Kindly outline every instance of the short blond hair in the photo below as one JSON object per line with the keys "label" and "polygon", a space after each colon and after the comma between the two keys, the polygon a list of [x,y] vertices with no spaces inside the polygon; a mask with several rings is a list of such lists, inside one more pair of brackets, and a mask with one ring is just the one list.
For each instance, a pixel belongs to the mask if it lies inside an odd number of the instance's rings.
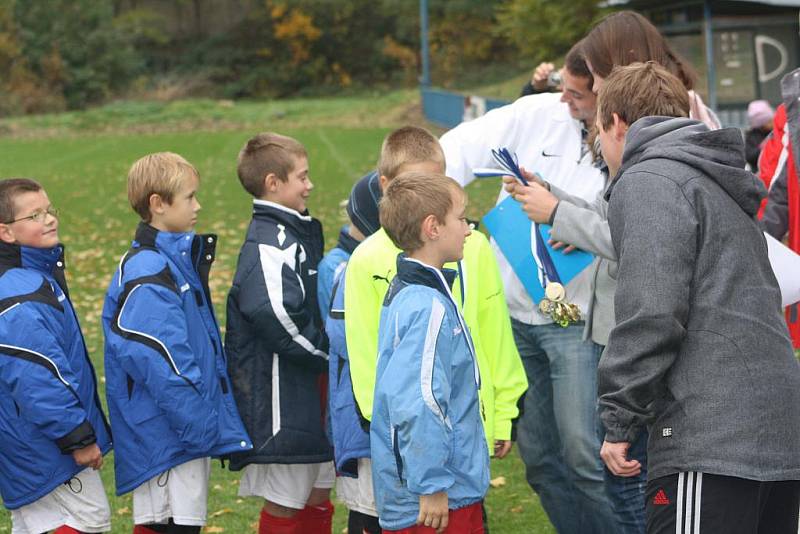
{"label": "short blond hair", "polygon": [[681,80],[659,64],[652,61],[644,63],[633,63],[629,65],[615,67],[605,80],[598,93],[597,107],[599,119],[603,129],[607,130],[614,123],[613,114],[616,113],[622,121],[629,125],[644,117],[651,116],[680,117],[689,117],[690,101],[686,88]]}
{"label": "short blond hair", "polygon": [[401,171],[403,165],[426,162],[440,163],[444,168],[445,162],[445,156],[438,139],[426,129],[414,126],[404,126],[392,132],[384,139],[378,164],[379,174],[390,180],[394,179]]}
{"label": "short blond hair", "polygon": [[152,217],[149,202],[151,195],[157,194],[166,202],[171,204],[175,195],[189,177],[201,178],[193,165],[180,155],[170,152],[160,152],[147,155],[136,161],[129,170],[127,182],[127,190],[129,202],[136,213],[146,222],[150,222]]}
{"label": "short blond hair", "polygon": [[452,193],[466,194],[456,181],[444,175],[418,172],[406,172],[391,181],[385,191],[379,204],[381,225],[396,246],[406,252],[412,252],[422,247],[421,230],[422,222],[431,214],[442,223],[453,206]]}
{"label": "short blond hair", "polygon": [[308,156],[305,148],[300,142],[293,138],[272,132],[262,132],[247,141],[238,156],[237,174],[244,189],[256,198],[262,197],[264,193],[264,180],[268,174],[273,173],[282,181],[286,181],[296,165],[296,159]]}

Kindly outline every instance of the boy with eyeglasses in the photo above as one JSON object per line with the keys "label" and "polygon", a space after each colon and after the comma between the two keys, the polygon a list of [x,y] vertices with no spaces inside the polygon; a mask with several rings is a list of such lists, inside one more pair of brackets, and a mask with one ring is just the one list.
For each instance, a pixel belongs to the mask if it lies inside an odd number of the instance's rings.
{"label": "boy with eyeglasses", "polygon": [[106,532],[110,530],[110,508],[98,471],[103,463],[103,455],[111,449],[111,435],[98,398],[96,375],[86,349],[77,316],[72,306],[64,274],[63,248],[59,241],[57,213],[41,185],[33,180],[14,178],[0,181],[0,343],[0,492],[5,506],[10,510],[14,534],[37,534],[55,529],[58,534]]}

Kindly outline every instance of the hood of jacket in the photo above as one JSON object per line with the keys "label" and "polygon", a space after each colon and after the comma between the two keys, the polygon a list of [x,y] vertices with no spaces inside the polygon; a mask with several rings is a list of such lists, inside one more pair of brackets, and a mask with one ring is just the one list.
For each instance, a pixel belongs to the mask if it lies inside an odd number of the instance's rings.
{"label": "hood of jacket", "polygon": [[616,179],[633,166],[653,159],[664,159],[677,161],[696,169],[707,179],[715,181],[748,215],[754,216],[767,192],[761,181],[753,174],[745,169],[744,143],[740,132],[735,127],[711,131],[700,121],[684,118],[656,117],[645,117],[635,122],[628,131],[620,169]]}

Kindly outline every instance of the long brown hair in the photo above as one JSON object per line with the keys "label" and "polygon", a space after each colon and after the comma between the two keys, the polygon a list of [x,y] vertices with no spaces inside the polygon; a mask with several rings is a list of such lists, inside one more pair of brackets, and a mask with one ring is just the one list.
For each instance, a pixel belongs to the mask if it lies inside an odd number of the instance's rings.
{"label": "long brown hair", "polygon": [[583,52],[594,73],[604,78],[610,74],[615,66],[624,66],[637,62],[654,61],[664,67],[681,81],[688,91],[693,89],[696,79],[696,75],[692,66],[672,50],[666,40],[653,25],[644,16],[632,11],[621,11],[609,15],[596,24],[583,41]]}

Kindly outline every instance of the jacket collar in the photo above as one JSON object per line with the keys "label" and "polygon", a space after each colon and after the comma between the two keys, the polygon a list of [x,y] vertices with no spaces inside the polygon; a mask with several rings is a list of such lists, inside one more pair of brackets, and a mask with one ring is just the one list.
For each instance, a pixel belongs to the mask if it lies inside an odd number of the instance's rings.
{"label": "jacket collar", "polygon": [[22,246],[14,244],[0,243],[0,269],[5,270],[12,268],[30,268],[46,274],[53,275],[56,270],[63,270],[64,263],[63,258],[63,253],[64,249],[62,245],[58,245],[50,248],[37,248]]}
{"label": "jacket collar", "polygon": [[257,219],[266,218],[276,220],[280,223],[297,230],[299,230],[315,220],[307,212],[301,213],[295,210],[274,202],[257,199],[253,199],[253,216]]}
{"label": "jacket collar", "polygon": [[134,239],[135,244],[142,247],[155,248],[169,255],[178,254],[191,251],[194,236],[194,232],[177,233],[161,231],[144,222],[139,222]]}
{"label": "jacket collar", "polygon": [[351,255],[360,242],[351,236],[348,232],[348,227],[346,226],[340,230],[339,239],[338,237],[337,247],[343,250],[350,255]]}
{"label": "jacket collar", "polygon": [[437,269],[413,258],[408,258],[405,253],[400,253],[397,259],[397,277],[402,281],[409,284],[423,285],[440,291],[445,297],[454,302],[451,289],[457,275],[457,272],[451,269]]}

